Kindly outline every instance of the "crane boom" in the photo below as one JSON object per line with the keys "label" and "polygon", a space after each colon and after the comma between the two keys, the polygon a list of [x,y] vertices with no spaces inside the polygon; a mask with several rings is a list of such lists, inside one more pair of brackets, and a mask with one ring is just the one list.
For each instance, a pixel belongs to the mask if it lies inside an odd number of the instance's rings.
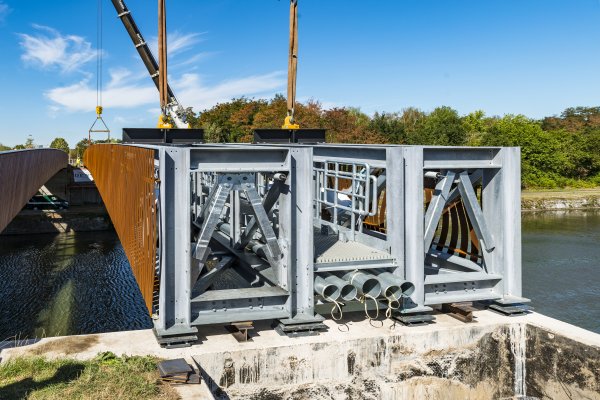
{"label": "crane boom", "polygon": [[[155,58],[135,22],[131,13],[123,0],[111,0],[114,6],[120,19],[128,33],[146,68],[157,88],[160,89],[159,66]],[[174,94],[170,86],[167,83],[168,102],[166,108],[170,116],[173,120],[177,128],[188,128],[189,126],[186,120],[185,110],[180,104]]]}

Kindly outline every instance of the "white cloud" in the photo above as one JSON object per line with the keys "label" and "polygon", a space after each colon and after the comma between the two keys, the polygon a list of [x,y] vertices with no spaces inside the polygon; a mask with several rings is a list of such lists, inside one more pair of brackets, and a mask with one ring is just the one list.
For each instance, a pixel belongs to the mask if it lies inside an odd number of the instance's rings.
{"label": "white cloud", "polygon": [[11,8],[5,3],[6,2],[0,1],[0,22],[4,22],[4,19],[5,21],[7,15],[11,12]]}
{"label": "white cloud", "polygon": [[188,57],[184,60],[180,62],[174,63],[171,62],[170,66],[170,70],[171,70],[199,63],[214,56],[218,52],[201,52],[193,56]]}
{"label": "white cloud", "polygon": [[273,95],[277,90],[281,90],[284,86],[286,81],[283,72],[273,72],[268,74],[256,75],[243,78],[229,80],[221,83],[214,86],[210,86],[204,83],[198,74],[184,74],[181,79],[172,81],[173,86],[180,102],[185,106],[193,106],[197,112],[210,107],[220,102],[224,102],[236,97],[247,96],[267,97]]}
{"label": "white cloud", "polygon": [[[190,49],[196,44],[202,41],[201,37],[202,33],[182,33],[178,31],[176,31],[167,34],[167,51],[169,57],[174,57]],[[158,37],[152,37],[148,44],[154,55],[158,56]]]}
{"label": "white cloud", "polygon": [[[153,84],[141,84],[135,79],[130,79],[133,75],[129,70],[123,69],[110,70],[110,81],[102,93],[103,99],[103,106],[106,108],[132,108],[147,104],[158,100],[157,90]],[[95,109],[96,103],[96,88],[94,84],[91,84],[89,79],[85,79],[77,83],[67,86],[54,88],[46,92],[45,96],[53,102],[54,106],[58,106],[67,111],[74,112],[88,112]]]}
{"label": "white cloud", "polygon": [[37,32],[33,34],[18,34],[21,39],[20,44],[23,51],[21,58],[26,64],[40,67],[44,69],[58,68],[63,72],[69,72],[77,70],[96,57],[97,52],[85,38],[75,35],[63,35],[58,31],[49,27],[37,25],[33,25]]}
{"label": "white cloud", "polygon": [[[267,74],[251,76],[243,78],[229,80],[213,86],[204,83],[199,74],[185,74],[179,79],[172,80],[171,84],[181,103],[186,107],[190,106],[199,111],[235,97],[248,96],[266,97],[283,88],[285,83],[284,72],[273,72]],[[129,70],[123,68],[110,71],[110,80],[103,93],[103,106],[107,109],[125,109],[158,104],[158,93],[156,88],[147,77],[147,83]],[[52,101],[51,109],[56,111],[56,107],[71,112],[88,112],[94,109],[96,102],[96,89],[89,79],[85,79],[77,83],[67,86],[54,88],[46,92],[45,96]]]}

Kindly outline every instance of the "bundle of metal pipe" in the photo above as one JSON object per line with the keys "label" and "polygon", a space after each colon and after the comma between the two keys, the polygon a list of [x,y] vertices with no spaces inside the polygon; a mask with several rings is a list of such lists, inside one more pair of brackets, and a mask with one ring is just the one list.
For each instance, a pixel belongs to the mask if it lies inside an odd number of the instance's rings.
{"label": "bundle of metal pipe", "polygon": [[[350,301],[355,299],[357,295],[357,289],[347,281],[329,273],[321,273],[315,276],[315,292],[326,300],[335,300]],[[337,296],[327,295],[324,294],[324,289],[328,287],[330,284],[337,288]]]}
{"label": "bundle of metal pipe", "polygon": [[357,289],[359,294],[376,298],[380,296],[382,292],[381,289],[382,289],[381,284],[377,277],[369,273],[364,272],[356,270],[344,274],[343,279],[347,281]]}
{"label": "bundle of metal pipe", "polygon": [[322,277],[317,275],[314,282],[314,289],[315,293],[321,296],[328,301],[335,301],[339,299],[341,292],[339,287],[329,282]]}
{"label": "bundle of metal pipe", "polygon": [[378,269],[373,271],[382,285],[382,292],[385,297],[389,299],[396,300],[400,299],[402,297],[409,297],[414,292],[415,288],[414,284],[408,281],[404,280],[390,272],[382,269]]}

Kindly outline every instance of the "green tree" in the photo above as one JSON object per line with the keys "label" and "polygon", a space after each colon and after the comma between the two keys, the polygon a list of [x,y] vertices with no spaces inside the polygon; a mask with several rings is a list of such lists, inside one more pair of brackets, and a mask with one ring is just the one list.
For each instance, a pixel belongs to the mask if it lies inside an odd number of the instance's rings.
{"label": "green tree", "polygon": [[17,150],[22,150],[27,148],[24,145],[20,144],[18,145],[17,145],[12,149]]}
{"label": "green tree", "polygon": [[370,121],[370,128],[375,131],[383,135],[387,143],[406,144],[406,126],[403,117],[397,113],[380,113],[376,112]]}
{"label": "green tree", "polygon": [[67,142],[64,138],[58,137],[51,142],[50,147],[51,148],[58,149],[64,151],[64,152],[69,153],[69,146]]}
{"label": "green tree", "polygon": [[251,140],[252,134],[252,127],[256,114],[267,102],[263,100],[253,100],[242,97],[225,103],[220,103],[208,110],[204,110],[197,119],[191,119],[192,127],[205,129],[206,140],[210,142],[228,142],[247,141]]}
{"label": "green tree", "polygon": [[480,146],[484,135],[488,130],[492,119],[486,118],[484,111],[478,110],[468,114],[462,118],[462,122],[464,129],[466,137],[465,138],[465,144],[469,146]]}
{"label": "green tree", "polygon": [[11,148],[0,143],[0,151],[4,151],[11,150]]}
{"label": "green tree", "polygon": [[543,130],[540,123],[532,120],[522,115],[508,115],[496,120],[482,140],[482,145],[497,146],[520,146],[522,158],[522,181],[525,186],[557,186],[557,178],[564,176],[569,168],[570,161],[565,150],[566,141],[560,131],[548,132]]}
{"label": "green tree", "polygon": [[31,149],[35,147],[35,145],[33,137],[30,134],[26,140],[24,147],[27,149]]}
{"label": "green tree", "polygon": [[449,145],[453,146],[464,145],[466,142],[466,136],[465,129],[462,123],[461,119],[456,110],[446,106],[442,106],[433,110],[415,130],[408,135],[409,144],[432,145]]}
{"label": "green tree", "polygon": [[81,158],[82,158],[85,152],[89,146],[89,142],[87,138],[84,138],[77,143],[75,148],[77,156]]}

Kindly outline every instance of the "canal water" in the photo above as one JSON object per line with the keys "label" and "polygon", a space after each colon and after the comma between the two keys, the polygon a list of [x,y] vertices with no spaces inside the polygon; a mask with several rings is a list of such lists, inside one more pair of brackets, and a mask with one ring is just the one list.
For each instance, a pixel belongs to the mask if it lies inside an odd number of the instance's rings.
{"label": "canal water", "polygon": [[[24,338],[152,328],[152,324],[122,248],[114,232],[92,232],[73,235],[37,235],[0,237],[0,341],[16,337]],[[600,211],[523,213],[523,295],[532,299],[534,308],[542,313],[600,333]]]}
{"label": "canal water", "polygon": [[152,323],[118,238],[114,232],[87,232],[74,234],[45,234],[22,236],[0,236],[0,341],[15,338],[27,338],[152,328]]}
{"label": "canal water", "polygon": [[523,293],[525,297],[532,299],[532,306],[540,313],[559,319],[595,332],[600,333],[600,209],[587,211],[531,212],[522,213],[523,273]]}

